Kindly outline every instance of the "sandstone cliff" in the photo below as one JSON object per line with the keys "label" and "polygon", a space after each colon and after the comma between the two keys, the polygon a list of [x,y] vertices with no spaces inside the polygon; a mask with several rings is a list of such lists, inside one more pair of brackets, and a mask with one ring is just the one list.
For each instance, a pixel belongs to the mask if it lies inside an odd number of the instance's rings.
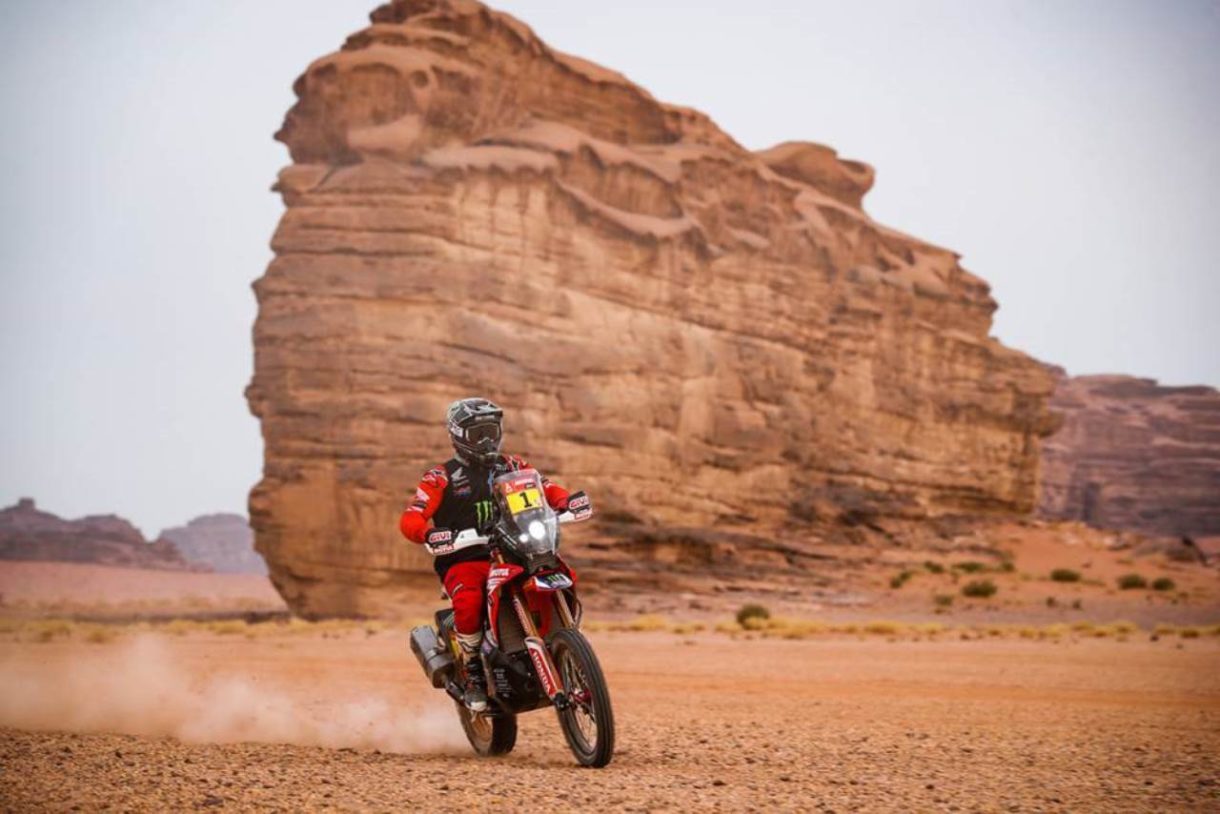
{"label": "sandstone cliff", "polygon": [[172,543],[187,561],[205,566],[218,573],[238,573],[267,574],[266,563],[254,549],[253,534],[245,517],[234,514],[218,513],[193,518],[187,525],[165,529],[158,538]]}
{"label": "sandstone cliff", "polygon": [[373,11],[371,25],[310,66],[294,86],[298,99],[277,135],[293,157],[275,185],[288,208],[272,241],[276,257],[255,287],[259,303],[250,407],[263,424],[266,469],[250,500],[251,521],[274,582],[296,611],[307,614],[386,612],[413,574],[430,581],[427,559],[398,538],[395,519],[420,472],[449,454],[440,418],[452,398],[482,393],[507,407],[508,445],[567,483],[588,489],[619,532],[635,527],[640,559],[663,555],[669,528],[717,529],[717,536],[680,532],[676,560],[727,563],[780,527],[787,531],[763,559],[800,568],[820,527],[962,513],[1028,512],[1035,506],[1039,437],[1054,427],[1045,405],[1053,379],[1040,365],[989,337],[994,303],[984,282],[962,268],[955,254],[875,223],[860,207],[874,171],[821,145],[791,142],[754,154],[697,111],[662,103],[621,75],[547,47],[525,24],[469,0],[399,0]]}
{"label": "sandstone cliff", "polygon": [[175,547],[166,541],[147,542],[137,529],[124,519],[113,515],[92,516],[70,521],[38,509],[32,499],[24,498],[14,505],[0,510],[0,560],[36,560],[91,563],[123,567],[176,570],[199,570],[203,566],[193,566],[186,562]]}
{"label": "sandstone cliff", "polygon": [[1061,378],[1050,405],[1064,414],[1064,426],[1043,444],[1043,482],[1038,510],[1047,518],[1080,520],[1099,527],[1136,530],[1165,535],[1220,536],[1220,392],[1210,387],[1164,387],[1149,379],[1109,375]]}

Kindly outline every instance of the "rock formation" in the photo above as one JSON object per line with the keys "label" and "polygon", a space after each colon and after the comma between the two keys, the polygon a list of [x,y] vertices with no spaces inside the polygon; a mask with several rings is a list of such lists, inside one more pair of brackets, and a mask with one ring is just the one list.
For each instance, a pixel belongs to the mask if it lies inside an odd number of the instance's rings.
{"label": "rock formation", "polygon": [[1053,379],[1040,365],[989,337],[994,302],[985,283],[962,268],[955,253],[881,226],[860,208],[874,171],[821,145],[790,142],[759,153],[747,151],[700,112],[660,102],[621,75],[546,46],[525,24],[470,0],[396,0],[373,11],[372,24],[308,68],[294,86],[298,99],[277,135],[293,158],[275,185],[288,208],[272,241],[276,256],[255,287],[259,304],[249,405],[263,425],[266,470],[250,499],[251,521],[274,582],[294,609],[307,615],[389,613],[402,585],[432,580],[424,554],[399,540],[395,520],[420,473],[449,453],[440,417],[452,398],[481,393],[506,406],[508,445],[562,481],[591,491],[604,517],[648,531],[637,540],[662,540],[668,527],[716,528],[727,533],[695,556],[731,562],[741,541],[785,531],[778,561],[792,563],[815,527],[962,513],[1027,512],[1035,505],[1039,438],[1055,426],[1045,406]]}
{"label": "rock formation", "polygon": [[114,515],[88,516],[78,520],[64,520],[55,515],[38,509],[31,498],[22,498],[16,505],[0,510],[0,560],[35,560],[89,563],[124,567],[171,570],[202,570],[202,567],[188,564],[173,545],[164,541],[149,543],[131,523]]}
{"label": "rock formation", "polygon": [[1220,536],[1220,392],[1210,387],[1165,387],[1152,380],[1113,375],[1068,377],[1061,377],[1050,404],[1064,415],[1063,427],[1043,444],[1043,474],[1039,511],[1048,518],[1080,520],[1098,527],[1135,530],[1164,535]]}
{"label": "rock formation", "polygon": [[171,542],[187,561],[205,566],[218,573],[238,573],[267,574],[267,567],[261,556],[254,550],[253,533],[245,517],[234,514],[218,513],[193,518],[187,525],[163,530],[158,538]]}

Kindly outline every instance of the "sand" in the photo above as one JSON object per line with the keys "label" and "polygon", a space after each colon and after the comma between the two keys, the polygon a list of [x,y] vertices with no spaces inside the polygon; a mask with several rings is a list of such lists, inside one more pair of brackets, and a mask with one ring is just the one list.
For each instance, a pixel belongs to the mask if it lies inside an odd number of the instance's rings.
{"label": "sand", "polygon": [[[550,712],[524,715],[517,751],[503,760],[480,760],[466,751],[449,704],[424,682],[408,652],[404,631],[368,635],[239,638],[203,635],[95,645],[68,642],[0,644],[1,696],[51,710],[41,722],[22,721],[12,702],[0,706],[0,728],[0,809],[161,811],[220,806],[227,810],[557,810],[1024,811],[1215,810],[1220,803],[1220,642],[1214,639],[1051,642],[1010,641],[752,640],[707,634],[592,633],[608,676],[619,722],[618,753],[608,769],[576,769]],[[89,694],[72,690],[67,674],[101,675],[108,660],[114,674]],[[36,726],[136,732],[144,735],[26,731]],[[62,714],[50,701],[69,691]],[[212,743],[238,737],[271,743]]]}

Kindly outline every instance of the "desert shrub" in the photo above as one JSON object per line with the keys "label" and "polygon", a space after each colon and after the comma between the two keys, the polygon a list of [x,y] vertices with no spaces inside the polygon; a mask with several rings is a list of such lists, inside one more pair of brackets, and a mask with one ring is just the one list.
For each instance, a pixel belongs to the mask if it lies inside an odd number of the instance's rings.
{"label": "desert shrub", "polygon": [[998,590],[995,584],[990,580],[974,580],[964,585],[960,592],[965,596],[973,598],[987,598],[993,596]]}
{"label": "desert shrub", "polygon": [[665,617],[658,614],[641,614],[627,623],[627,630],[638,633],[642,633],[652,631],[665,630],[669,629],[670,623]]}
{"label": "desert shrub", "polygon": [[1200,628],[1195,627],[1183,627],[1178,632],[1179,637],[1185,639],[1192,639],[1199,638],[1201,634]]}
{"label": "desert shrub", "polygon": [[1176,585],[1173,580],[1167,577],[1161,577],[1154,580],[1151,584],[1152,589],[1156,591],[1171,591],[1175,589]]}
{"label": "desert shrub", "polygon": [[914,572],[910,570],[904,570],[893,577],[890,581],[890,587],[893,589],[899,589],[914,576]]}
{"label": "desert shrub", "polygon": [[28,627],[34,641],[41,643],[47,643],[61,637],[69,637],[74,629],[73,623],[62,619],[49,619],[32,622]]}
{"label": "desert shrub", "polygon": [[865,624],[863,629],[865,633],[876,635],[895,635],[901,631],[902,627],[899,623],[888,621],[873,621]]}
{"label": "desert shrub", "polygon": [[241,620],[223,620],[212,622],[206,625],[206,629],[210,632],[217,635],[235,635],[244,634],[247,630],[248,626],[246,622]]}
{"label": "desert shrub", "polygon": [[747,622],[752,619],[763,620],[770,619],[771,613],[766,607],[759,604],[746,604],[739,609],[735,617],[738,624],[743,627],[747,627]]}
{"label": "desert shrub", "polygon": [[694,622],[689,623],[679,623],[672,626],[671,631],[676,634],[683,635],[687,635],[705,630],[705,624]]}
{"label": "desert shrub", "polygon": [[954,564],[953,568],[963,573],[970,574],[981,573],[987,570],[987,567],[984,563],[976,561],[967,561]]}
{"label": "desert shrub", "polygon": [[953,605],[955,598],[953,594],[936,594],[933,598],[935,606],[939,608],[947,608]]}
{"label": "desert shrub", "polygon": [[780,633],[781,637],[787,639],[803,639],[815,635],[826,632],[826,627],[819,623],[803,623],[805,624],[796,625],[783,629]]}
{"label": "desert shrub", "polygon": [[88,627],[84,637],[86,642],[96,644],[102,644],[110,642],[117,638],[119,634],[115,627],[104,625],[97,625]]}
{"label": "desert shrub", "polygon": [[1081,578],[1081,574],[1077,571],[1066,568],[1057,568],[1051,571],[1050,577],[1052,581],[1066,583],[1078,582]]}
{"label": "desert shrub", "polygon": [[946,571],[942,564],[932,561],[927,561],[924,563],[924,567],[929,573],[936,574],[942,574]]}
{"label": "desert shrub", "polygon": [[1039,638],[1058,640],[1068,633],[1069,629],[1066,625],[1060,624],[1052,624],[1041,629]]}
{"label": "desert shrub", "polygon": [[1083,607],[1082,600],[1076,598],[1072,603],[1072,609],[1077,610],[1081,610]]}
{"label": "desert shrub", "polygon": [[1005,573],[1011,573],[1016,570],[1015,563],[1010,559],[1004,559],[1000,564],[998,568],[999,571]]}
{"label": "desert shrub", "polygon": [[1046,606],[1049,608],[1053,608],[1058,606],[1058,603],[1055,597],[1051,596],[1048,596],[1045,601]]}
{"label": "desert shrub", "polygon": [[1147,580],[1141,575],[1134,573],[1129,573],[1119,577],[1117,581],[1118,587],[1123,590],[1143,589],[1147,587]]}

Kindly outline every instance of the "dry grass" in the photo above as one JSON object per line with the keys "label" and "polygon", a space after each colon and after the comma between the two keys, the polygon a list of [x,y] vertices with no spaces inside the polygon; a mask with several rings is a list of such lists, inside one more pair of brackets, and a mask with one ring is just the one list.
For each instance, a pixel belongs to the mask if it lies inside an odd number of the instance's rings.
{"label": "dry grass", "polygon": [[[969,641],[984,639],[1018,639],[1036,641],[1111,639],[1126,641],[1132,636],[1146,632],[1138,625],[1125,619],[1103,623],[1084,620],[1039,626],[1026,624],[947,625],[937,622],[904,622],[885,619],[837,622],[776,616],[747,618],[744,625],[730,619],[711,624],[698,621],[671,621],[659,614],[646,614],[622,621],[591,620],[581,625],[586,632],[665,633],[682,636],[710,633],[753,639],[803,640],[834,636],[881,637],[890,640],[934,640],[946,635]],[[343,619],[312,622],[299,619],[254,623],[238,620],[207,621],[182,619],[160,624],[141,622],[106,624],[56,619],[0,619],[0,635],[26,642],[43,643],[69,640],[104,645],[134,631],[176,636],[190,635],[263,637],[302,636],[333,638],[349,635],[369,636],[431,623],[430,619],[412,620],[408,623]],[[1160,624],[1150,631],[1154,638],[1174,636],[1184,640],[1220,636],[1220,624],[1189,626]]]}
{"label": "dry grass", "polygon": [[[874,620],[839,622],[774,616],[767,618],[748,617],[744,625],[728,618],[709,626],[699,622],[668,622],[662,617],[652,614],[621,622],[590,622],[583,625],[586,631],[652,632],[661,631],[680,635],[707,632],[751,640],[764,639],[803,640],[834,636],[881,637],[891,641],[906,640],[937,640],[943,636],[953,636],[966,641],[989,639],[1020,639],[1030,641],[1049,641],[1099,639],[1129,640],[1132,636],[1147,632],[1135,623],[1124,620],[1106,622],[1082,621],[1044,625],[1018,624],[978,624],[958,626],[936,622],[903,622],[888,620]],[[1220,637],[1220,624],[1187,628],[1160,624],[1153,632],[1159,635],[1176,635],[1182,638]]]}

